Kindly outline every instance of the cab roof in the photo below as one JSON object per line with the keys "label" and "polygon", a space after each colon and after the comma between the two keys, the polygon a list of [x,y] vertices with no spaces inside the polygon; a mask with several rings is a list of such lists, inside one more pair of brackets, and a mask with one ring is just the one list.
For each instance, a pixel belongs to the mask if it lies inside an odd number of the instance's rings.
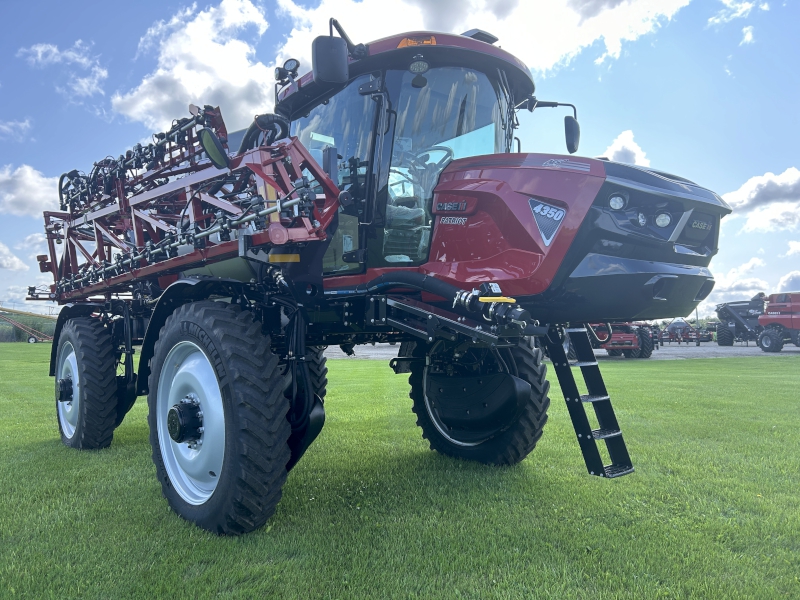
{"label": "cab roof", "polygon": [[[523,62],[508,52],[492,44],[462,35],[424,31],[416,31],[391,36],[374,41],[367,45],[367,56],[358,60],[349,59],[349,74],[351,79],[369,72],[388,68],[407,69],[414,56],[421,54],[432,66],[464,66],[488,73],[498,69],[504,70],[516,102],[535,92],[535,85],[529,69]],[[314,81],[312,72],[308,72],[282,89],[279,93],[275,111],[291,120],[305,115],[310,109],[342,89],[344,85],[333,86]]]}

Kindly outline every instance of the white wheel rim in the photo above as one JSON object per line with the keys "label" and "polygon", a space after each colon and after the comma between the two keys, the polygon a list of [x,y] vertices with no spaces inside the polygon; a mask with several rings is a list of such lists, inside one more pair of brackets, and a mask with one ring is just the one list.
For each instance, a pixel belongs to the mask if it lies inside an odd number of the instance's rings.
{"label": "white wheel rim", "polygon": [[[173,486],[183,500],[192,505],[200,505],[207,501],[215,491],[222,470],[225,445],[225,419],[221,391],[215,371],[205,353],[194,343],[184,341],[177,344],[171,349],[162,367],[157,390],[156,415],[158,439],[165,468]],[[177,443],[170,437],[167,427],[167,417],[171,407],[188,397],[196,399],[203,414],[203,431],[197,443]]]}
{"label": "white wheel rim", "polygon": [[[65,437],[70,439],[74,436],[78,420],[79,414],[81,391],[76,354],[74,348],[70,342],[66,342],[61,348],[56,380],[56,389],[57,411],[60,426]],[[65,402],[58,401],[58,380],[70,378],[72,382],[72,399]]]}

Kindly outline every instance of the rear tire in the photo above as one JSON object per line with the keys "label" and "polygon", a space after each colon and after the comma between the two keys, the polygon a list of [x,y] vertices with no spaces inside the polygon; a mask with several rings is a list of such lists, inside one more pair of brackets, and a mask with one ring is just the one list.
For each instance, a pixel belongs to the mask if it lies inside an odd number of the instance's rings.
{"label": "rear tire", "polygon": [[[423,438],[427,439],[431,449],[448,456],[494,465],[512,465],[520,462],[533,450],[541,436],[547,420],[547,413],[550,403],[548,395],[549,383],[546,379],[546,368],[541,350],[533,347],[533,341],[526,339],[510,350],[519,377],[531,385],[530,397],[521,414],[500,430],[487,439],[476,443],[467,444],[443,435],[431,415],[432,408],[428,404],[424,390],[427,367],[420,361],[412,362],[409,380],[411,387],[410,396],[413,402],[412,409],[417,416],[417,424],[422,430]],[[424,357],[430,348],[417,343],[412,352],[415,357]]]}
{"label": "rear tire", "polygon": [[[635,359],[640,358],[641,354],[641,347],[629,350],[623,350],[622,352],[625,358],[631,359]],[[640,342],[641,344],[641,339]]]}
{"label": "rear tire", "polygon": [[644,330],[640,330],[638,333],[640,342],[640,353],[639,358],[646,359],[651,357],[653,352],[654,347],[652,335],[648,332]]}
{"label": "rear tire", "polygon": [[[177,514],[204,529],[219,534],[238,535],[261,527],[273,513],[281,497],[290,451],[287,443],[291,431],[287,416],[289,401],[284,395],[286,380],[278,358],[270,349],[270,338],[261,334],[261,324],[238,306],[209,301],[200,301],[182,305],[168,318],[155,345],[148,395],[151,453],[164,496]],[[187,430],[176,417],[188,405]],[[175,437],[182,438],[184,431],[191,433],[188,440],[176,441]]]}
{"label": "rear tire", "polygon": [[773,353],[777,353],[781,351],[784,344],[783,333],[775,329],[766,329],[759,335],[758,344],[764,352]]}
{"label": "rear tire", "polygon": [[607,350],[607,352],[608,356],[613,357],[618,357],[622,355],[622,351],[617,349],[612,349],[614,350]]}
{"label": "rear tire", "polygon": [[[56,412],[62,442],[67,446],[78,449],[98,449],[107,447],[111,444],[117,416],[117,387],[114,357],[114,350],[110,333],[97,318],[80,317],[68,320],[62,329],[59,337],[56,361]],[[59,380],[71,379],[71,400],[59,402]]]}
{"label": "rear tire", "polygon": [[729,328],[720,326],[717,330],[717,344],[720,346],[733,346],[734,340],[734,334]]}
{"label": "rear tire", "polygon": [[27,340],[28,343],[30,344],[34,344],[38,342],[38,339],[34,336],[29,336]]}

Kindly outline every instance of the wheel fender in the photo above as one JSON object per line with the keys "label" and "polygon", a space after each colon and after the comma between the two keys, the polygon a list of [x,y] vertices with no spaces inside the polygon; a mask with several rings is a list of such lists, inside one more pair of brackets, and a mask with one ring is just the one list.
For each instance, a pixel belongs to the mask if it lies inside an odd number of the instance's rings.
{"label": "wheel fender", "polygon": [[63,328],[67,321],[73,318],[87,316],[96,311],[103,308],[104,304],[94,303],[85,303],[73,304],[65,304],[59,313],[54,331],[51,351],[49,375],[55,377],[56,360],[60,335]]}
{"label": "wheel fender", "polygon": [[225,296],[238,295],[246,285],[241,282],[233,279],[209,278],[186,278],[173,282],[160,296],[154,308],[147,327],[140,352],[139,369],[137,379],[137,395],[148,395],[148,381],[151,370],[150,363],[154,353],[154,348],[161,329],[174,310],[185,303],[207,299],[213,295]]}

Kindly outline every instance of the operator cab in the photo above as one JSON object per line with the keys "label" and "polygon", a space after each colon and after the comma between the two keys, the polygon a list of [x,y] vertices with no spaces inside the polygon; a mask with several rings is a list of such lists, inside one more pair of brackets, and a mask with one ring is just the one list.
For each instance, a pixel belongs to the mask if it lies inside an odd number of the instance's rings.
{"label": "operator cab", "polygon": [[[277,96],[276,112],[291,121],[291,135],[297,137],[346,195],[339,210],[338,225],[323,261],[324,275],[355,275],[369,268],[418,266],[428,261],[433,222],[432,199],[441,172],[455,159],[512,152],[517,108],[531,98],[535,88],[529,70],[516,58],[491,44],[497,39],[487,33],[471,31],[464,35],[413,33],[390,37],[367,45],[354,45],[333,20],[342,37],[321,37],[314,41],[314,74],[282,79],[285,87]],[[331,58],[338,53],[347,63],[345,70]]]}

